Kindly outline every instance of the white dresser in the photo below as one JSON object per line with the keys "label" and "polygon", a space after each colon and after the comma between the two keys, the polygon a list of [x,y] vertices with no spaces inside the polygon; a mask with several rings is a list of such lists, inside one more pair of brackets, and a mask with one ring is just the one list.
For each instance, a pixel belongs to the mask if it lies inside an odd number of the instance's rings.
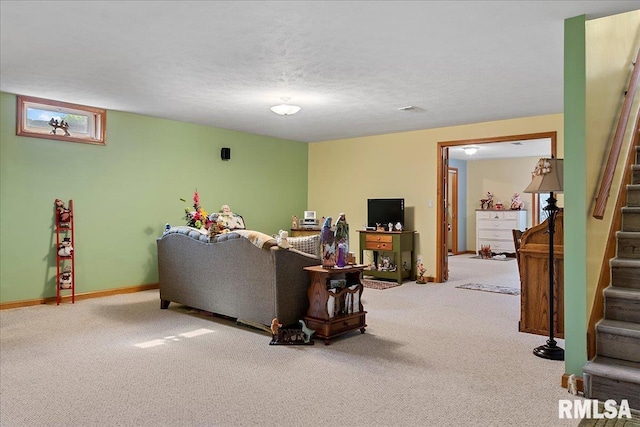
{"label": "white dresser", "polygon": [[482,245],[490,245],[492,253],[515,253],[515,249],[512,230],[516,229],[524,231],[527,225],[527,211],[523,210],[476,210],[476,252],[478,253]]}

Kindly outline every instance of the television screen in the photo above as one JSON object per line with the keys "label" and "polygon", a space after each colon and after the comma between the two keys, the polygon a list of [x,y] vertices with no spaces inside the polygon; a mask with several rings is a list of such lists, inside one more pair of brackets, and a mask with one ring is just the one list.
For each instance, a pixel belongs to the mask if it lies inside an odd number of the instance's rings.
{"label": "television screen", "polygon": [[386,227],[389,223],[393,223],[394,225],[399,222],[405,227],[404,216],[404,198],[390,198],[388,199],[368,199],[367,224],[370,227],[376,227],[376,224],[380,224]]}

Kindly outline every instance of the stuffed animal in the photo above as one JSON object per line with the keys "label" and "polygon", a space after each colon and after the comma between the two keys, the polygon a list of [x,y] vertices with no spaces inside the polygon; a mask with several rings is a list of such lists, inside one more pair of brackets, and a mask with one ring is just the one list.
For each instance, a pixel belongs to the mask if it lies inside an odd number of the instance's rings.
{"label": "stuffed animal", "polygon": [[56,199],[55,202],[56,210],[58,213],[58,222],[68,224],[71,220],[71,214],[70,210],[65,207],[64,202],[60,199]]}
{"label": "stuffed animal", "polygon": [[277,239],[277,244],[280,248],[285,249],[289,249],[290,245],[288,241],[288,232],[283,230],[279,230],[279,235]]}
{"label": "stuffed animal", "polygon": [[65,237],[58,247],[58,255],[64,257],[69,257],[72,255],[73,249],[71,239],[67,237]]}
{"label": "stuffed animal", "polygon": [[72,281],[71,266],[65,266],[60,278],[60,289],[71,289],[72,287]]}

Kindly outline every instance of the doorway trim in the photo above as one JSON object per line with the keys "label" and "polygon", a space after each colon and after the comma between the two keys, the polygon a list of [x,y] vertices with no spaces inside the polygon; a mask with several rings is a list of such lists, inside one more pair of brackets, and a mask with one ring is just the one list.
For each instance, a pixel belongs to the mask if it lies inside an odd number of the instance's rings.
{"label": "doorway trim", "polygon": [[448,173],[452,178],[452,184],[447,188],[451,188],[451,199],[449,203],[451,207],[451,234],[452,232],[451,240],[451,251],[453,255],[459,254],[458,247],[458,176],[458,168],[452,167],[448,167]]}
{"label": "doorway trim", "polygon": [[448,185],[448,169],[444,167],[442,159],[444,158],[446,149],[450,147],[473,144],[476,145],[505,142],[524,140],[540,139],[547,138],[551,140],[551,153],[555,158],[557,155],[557,131],[513,135],[474,139],[446,141],[440,141],[437,143],[438,147],[437,192],[436,259],[436,263],[435,282],[440,283],[444,281],[448,276],[448,272],[444,272],[447,259],[446,242],[447,235],[442,231],[447,229],[446,224],[447,219],[444,213],[444,205],[445,195],[443,194],[444,190]]}

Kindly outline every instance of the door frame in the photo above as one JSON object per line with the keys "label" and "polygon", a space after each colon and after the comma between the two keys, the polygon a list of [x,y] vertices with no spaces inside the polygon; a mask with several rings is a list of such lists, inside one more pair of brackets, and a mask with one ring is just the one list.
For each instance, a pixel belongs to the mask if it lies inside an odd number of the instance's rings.
{"label": "door frame", "polygon": [[448,279],[447,262],[448,253],[446,242],[447,237],[443,230],[447,230],[444,201],[447,196],[443,193],[448,185],[448,166],[444,165],[442,160],[446,150],[450,147],[466,145],[476,145],[505,142],[549,138],[551,141],[551,155],[557,158],[557,131],[546,132],[503,136],[462,140],[444,141],[438,141],[438,159],[440,159],[437,166],[437,204],[436,263],[435,282],[440,283]]}
{"label": "door frame", "polygon": [[451,246],[451,251],[453,255],[459,254],[458,247],[458,176],[458,168],[452,167],[448,167],[447,173],[451,175],[452,181],[447,188],[451,188],[451,199],[449,203],[451,207]]}

